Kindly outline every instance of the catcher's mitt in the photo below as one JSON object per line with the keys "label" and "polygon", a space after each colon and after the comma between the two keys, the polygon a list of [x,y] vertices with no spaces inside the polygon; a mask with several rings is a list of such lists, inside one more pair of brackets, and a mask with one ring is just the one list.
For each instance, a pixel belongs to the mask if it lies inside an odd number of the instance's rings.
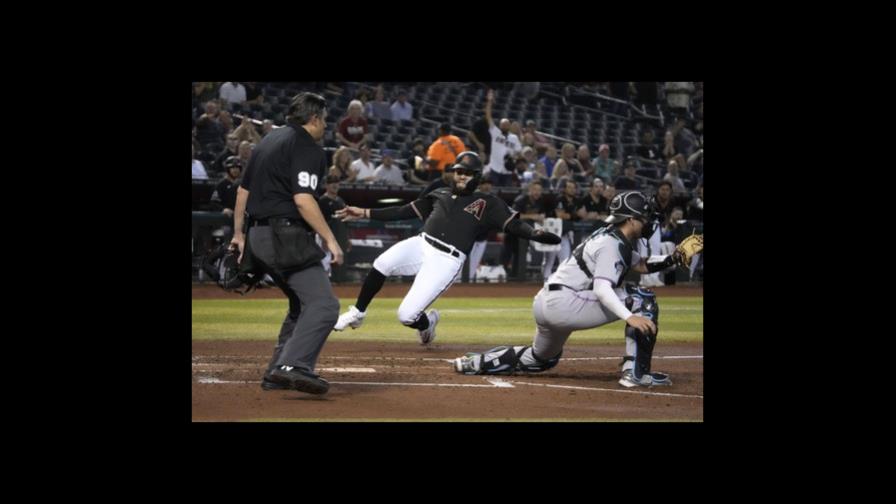
{"label": "catcher's mitt", "polygon": [[695,255],[703,251],[703,234],[692,234],[684,239],[682,242],[677,245],[674,254],[675,261],[680,267],[687,268],[689,267],[692,259]]}

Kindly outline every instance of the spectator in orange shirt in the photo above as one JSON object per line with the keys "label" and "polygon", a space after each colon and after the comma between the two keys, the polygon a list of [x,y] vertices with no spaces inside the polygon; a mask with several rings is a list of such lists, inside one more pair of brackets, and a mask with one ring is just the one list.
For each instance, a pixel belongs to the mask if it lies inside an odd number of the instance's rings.
{"label": "spectator in orange shirt", "polygon": [[440,177],[446,166],[452,166],[458,154],[466,150],[465,145],[459,137],[450,134],[451,126],[447,123],[442,123],[439,128],[439,136],[430,146],[427,153],[427,157],[435,165],[434,170],[431,166],[430,170],[439,173],[429,173],[429,180],[433,180]]}

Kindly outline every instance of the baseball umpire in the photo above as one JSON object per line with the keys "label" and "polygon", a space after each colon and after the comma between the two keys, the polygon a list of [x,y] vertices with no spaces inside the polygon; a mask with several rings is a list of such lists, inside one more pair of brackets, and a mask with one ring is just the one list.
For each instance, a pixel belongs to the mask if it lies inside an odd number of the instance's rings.
{"label": "baseball umpire", "polygon": [[[620,384],[626,387],[668,385],[672,383],[668,375],[651,371],[652,355],[657,335],[659,308],[654,292],[629,284],[623,285],[623,280],[630,269],[642,274],[660,271],[675,265],[679,260],[678,255],[640,257],[634,242],[642,236],[651,236],[656,225],[656,213],[647,198],[639,191],[616,194],[609,206],[611,212],[606,221],[610,225],[596,231],[576,248],[568,259],[563,262],[534,300],[533,311],[537,327],[532,346],[500,346],[481,353],[468,353],[454,361],[455,371],[466,374],[507,374],[515,372],[541,372],[556,366],[560,360],[563,347],[572,332],[601,326],[621,319],[626,321],[625,334],[626,347]],[[699,245],[702,249],[702,236]]]}
{"label": "baseball umpire", "polygon": [[[327,110],[324,97],[304,91],[293,98],[288,111],[286,127],[275,129],[263,138],[253,151],[242,182],[238,190],[234,224],[235,232],[231,245],[240,251],[240,262],[247,258],[273,278],[275,283],[289,298],[289,310],[281,328],[277,345],[262,381],[262,389],[291,389],[314,394],[326,393],[330,384],[314,373],[317,359],[328,336],[338,317],[340,306],[321,263],[325,254],[315,242],[314,231],[320,235],[335,264],[342,264],[343,253],[319,208],[317,199],[323,190],[327,166],[325,153],[317,143],[324,135]],[[244,231],[244,215],[248,230]]]}
{"label": "baseball umpire", "polygon": [[391,220],[419,218],[424,222],[423,233],[397,243],[377,257],[366,277],[355,305],[339,317],[334,329],[340,331],[347,327],[358,328],[363,322],[369,304],[380,289],[388,275],[414,275],[415,279],[409,291],[399,306],[397,315],[403,325],[417,330],[421,344],[428,345],[435,337],[435,327],[440,318],[438,310],[424,311],[460,277],[462,267],[476,237],[484,230],[493,229],[517,235],[525,239],[548,243],[560,243],[560,237],[542,230],[537,230],[518,219],[518,213],[513,211],[497,196],[475,191],[482,176],[482,164],[477,154],[469,151],[459,154],[453,168],[454,186],[440,188],[425,194],[405,206],[371,209],[348,206],[335,213],[344,220],[352,220],[363,217],[379,220]]}

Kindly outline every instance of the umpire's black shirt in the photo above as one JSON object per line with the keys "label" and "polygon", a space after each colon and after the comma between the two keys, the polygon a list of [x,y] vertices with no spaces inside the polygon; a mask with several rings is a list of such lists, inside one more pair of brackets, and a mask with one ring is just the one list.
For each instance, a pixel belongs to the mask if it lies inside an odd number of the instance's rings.
{"label": "umpire's black shirt", "polygon": [[283,217],[302,220],[293,198],[294,194],[305,193],[310,194],[316,198],[325,191],[326,156],[324,151],[303,127],[290,124],[285,127],[275,129],[263,138],[253,150],[241,186],[250,192],[247,204],[247,211],[251,219],[264,219],[274,217]]}

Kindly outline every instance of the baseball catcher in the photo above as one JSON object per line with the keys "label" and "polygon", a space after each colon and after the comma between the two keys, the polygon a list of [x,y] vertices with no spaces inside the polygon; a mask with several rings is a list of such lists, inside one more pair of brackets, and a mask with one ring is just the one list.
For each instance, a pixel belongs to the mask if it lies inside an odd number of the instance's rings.
{"label": "baseball catcher", "polygon": [[657,215],[642,192],[632,191],[618,194],[609,202],[610,215],[605,220],[610,226],[599,229],[579,245],[549,278],[547,284],[534,298],[533,311],[537,326],[532,346],[500,346],[481,353],[470,353],[454,360],[455,371],[466,374],[508,374],[516,372],[542,372],[559,364],[564,344],[572,332],[601,326],[621,319],[626,321],[625,334],[626,346],[619,383],[625,387],[671,385],[671,379],[667,374],[651,371],[651,360],[658,332],[659,307],[654,292],[629,284],[623,285],[623,280],[630,269],[639,273],[654,273],[676,265],[676,255],[641,257],[634,245],[640,237],[651,235],[657,224]]}

